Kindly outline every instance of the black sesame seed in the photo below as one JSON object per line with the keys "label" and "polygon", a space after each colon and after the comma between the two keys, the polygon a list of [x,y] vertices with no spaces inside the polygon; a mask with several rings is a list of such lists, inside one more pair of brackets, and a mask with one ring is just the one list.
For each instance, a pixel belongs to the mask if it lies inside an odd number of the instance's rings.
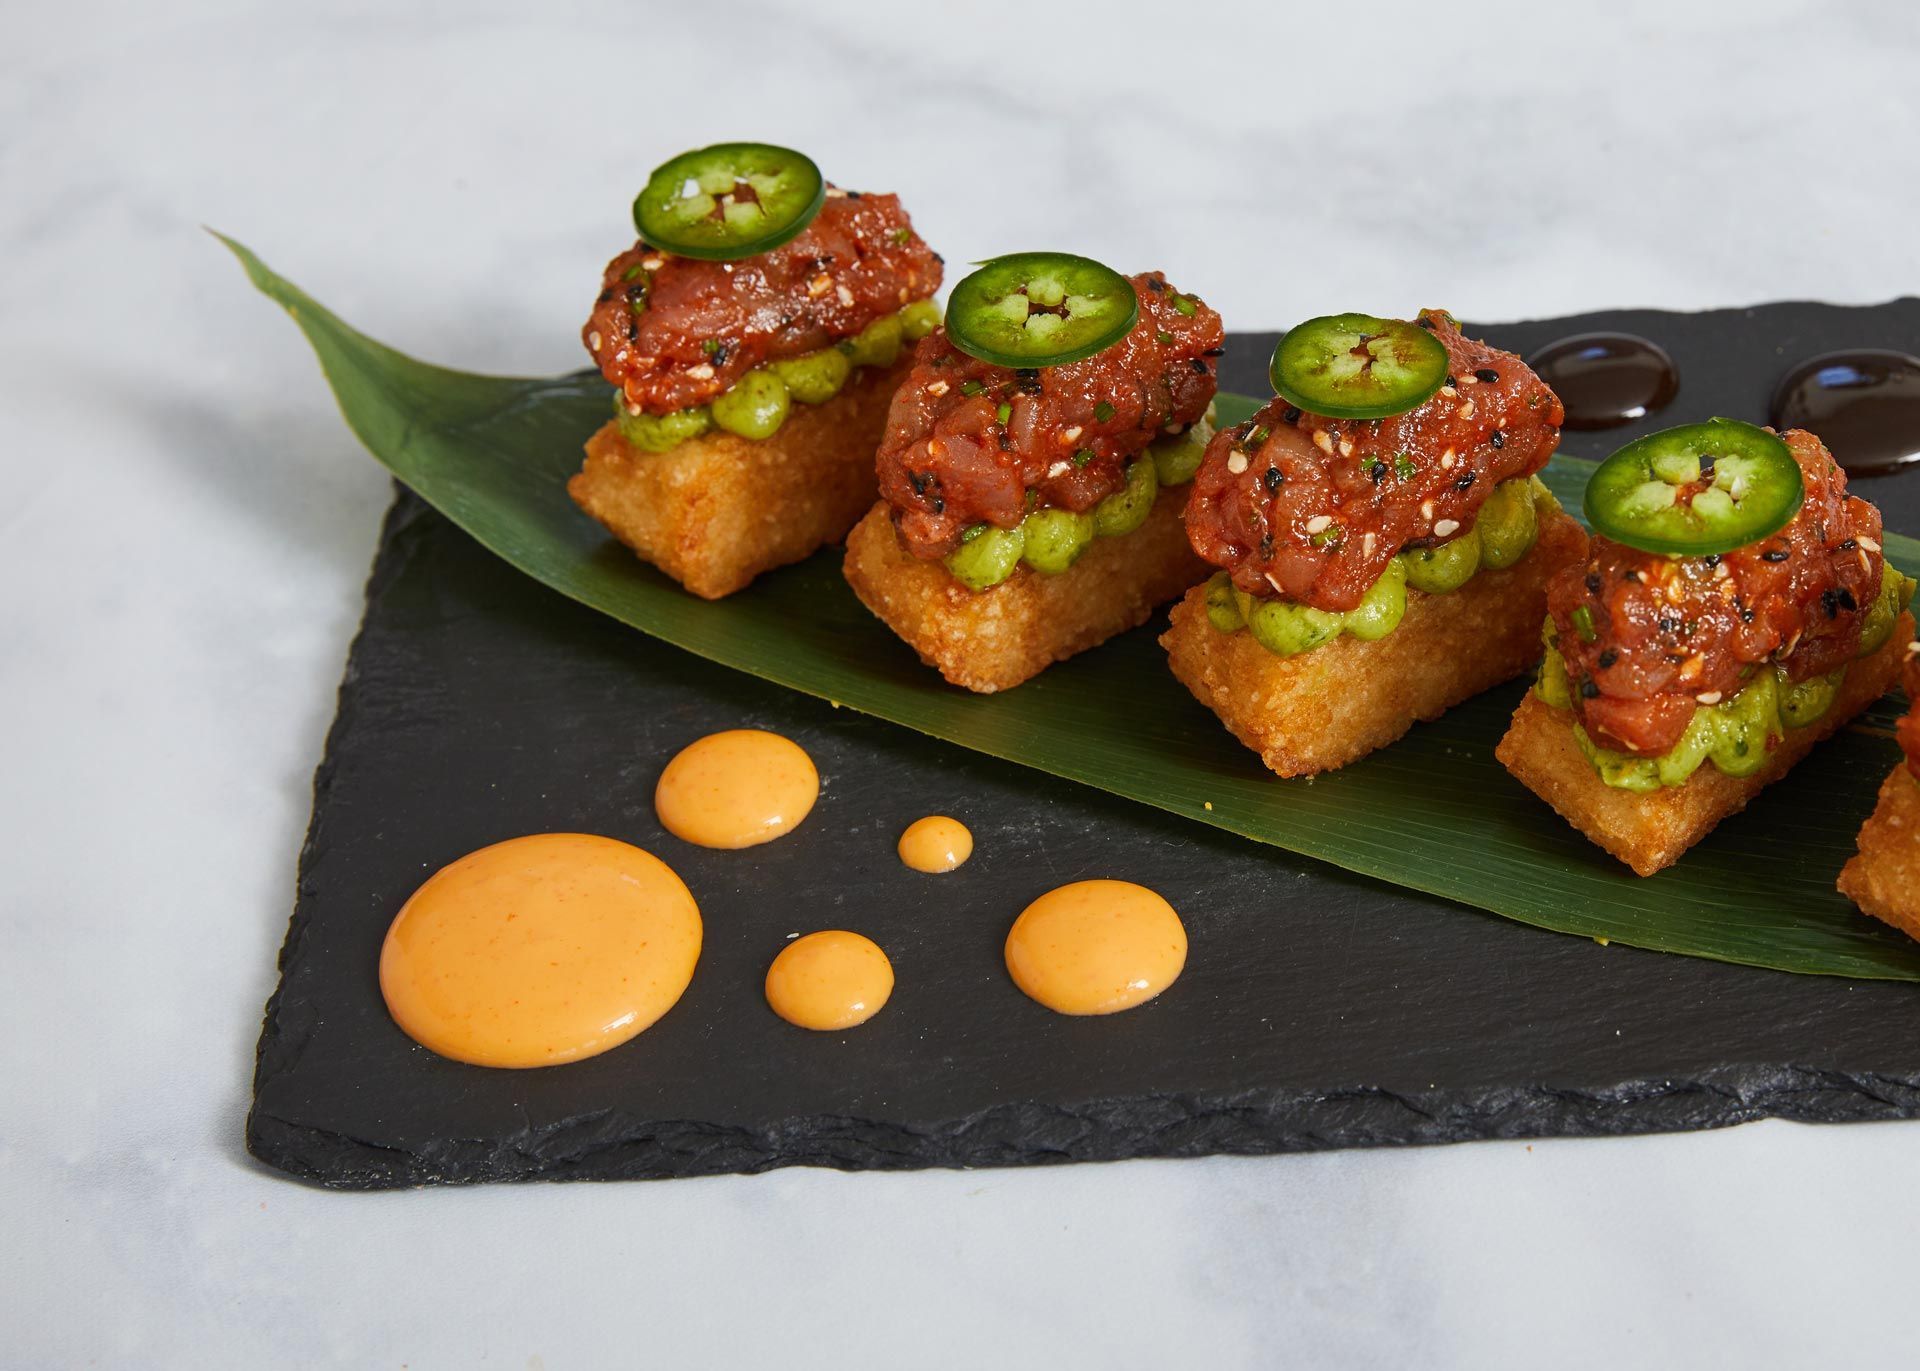
{"label": "black sesame seed", "polygon": [[1285,479],[1280,469],[1276,467],[1269,467],[1262,476],[1262,480],[1268,492],[1277,491]]}
{"label": "black sesame seed", "polygon": [[1430,331],[1434,330],[1436,326],[1430,319],[1423,317],[1418,321],[1419,326]]}
{"label": "black sesame seed", "polygon": [[931,481],[931,473],[921,472],[908,472],[910,485],[916,495],[923,495]]}
{"label": "black sesame seed", "polygon": [[1789,552],[1785,549],[1771,549],[1761,554],[1762,560],[1772,563],[1779,563],[1788,560]]}
{"label": "black sesame seed", "polygon": [[1584,580],[1588,591],[1596,594],[1600,592],[1602,584],[1601,577],[1597,571],[1590,571]]}
{"label": "black sesame seed", "polygon": [[1164,292],[1167,288],[1165,281],[1157,277],[1149,277],[1147,282],[1148,288],[1156,292]]}
{"label": "black sesame seed", "polygon": [[1201,358],[1190,359],[1190,366],[1193,371],[1199,374],[1207,374],[1209,370],[1208,364]]}
{"label": "black sesame seed", "polygon": [[1618,652],[1611,647],[1602,651],[1598,659],[1598,665],[1603,669],[1612,667],[1618,659]]}
{"label": "black sesame seed", "polygon": [[1453,488],[1458,491],[1464,491],[1468,489],[1475,483],[1476,473],[1468,471],[1454,481]]}
{"label": "black sesame seed", "polygon": [[1830,588],[1821,595],[1821,604],[1829,620],[1837,617],[1839,610],[1839,593]]}
{"label": "black sesame seed", "polygon": [[1840,604],[1847,612],[1856,612],[1859,607],[1855,597],[1849,589],[1842,588],[1837,591],[1837,597]]}
{"label": "black sesame seed", "polygon": [[1450,373],[1446,376],[1445,385],[1449,388],[1457,386],[1457,381],[1456,376]]}
{"label": "black sesame seed", "polygon": [[1838,545],[1838,550],[1843,551],[1854,551],[1857,547],[1857,543],[1856,539],[1850,537]]}
{"label": "black sesame seed", "polygon": [[1489,439],[1491,446],[1497,449],[1504,447],[1505,439],[1504,431],[1496,429],[1490,434]]}
{"label": "black sesame seed", "polygon": [[1282,413],[1283,422],[1290,424],[1297,422],[1303,413],[1299,408],[1290,406]]}
{"label": "black sesame seed", "polygon": [[1021,391],[1028,394],[1039,394],[1042,390],[1039,370],[1031,368],[1022,368],[1015,371],[1015,380],[1017,388]]}
{"label": "black sesame seed", "polygon": [[1660,632],[1671,634],[1679,632],[1682,627],[1682,621],[1677,618],[1667,615],[1660,615],[1656,622],[1656,626]]}
{"label": "black sesame seed", "polygon": [[1595,699],[1601,694],[1599,687],[1590,679],[1583,679],[1581,685],[1581,694],[1584,699]]}
{"label": "black sesame seed", "polygon": [[1720,564],[1721,558],[1721,554],[1706,554],[1703,559],[1706,565],[1711,566],[1716,566]]}
{"label": "black sesame seed", "polygon": [[613,292],[611,288],[603,290],[597,298],[597,303],[601,304],[605,304],[613,298]]}
{"label": "black sesame seed", "polygon": [[1224,355],[1226,350],[1223,346],[1206,349],[1203,355],[1209,357],[1218,357]]}
{"label": "black sesame seed", "polygon": [[1383,480],[1388,471],[1388,467],[1384,462],[1376,460],[1369,469],[1369,476],[1376,484]]}
{"label": "black sesame seed", "polygon": [[1483,383],[1494,384],[1499,381],[1499,372],[1489,368],[1479,368],[1475,372],[1476,379]]}
{"label": "black sesame seed", "polygon": [[944,513],[944,498],[936,494],[932,499],[931,504],[931,512],[936,515]]}

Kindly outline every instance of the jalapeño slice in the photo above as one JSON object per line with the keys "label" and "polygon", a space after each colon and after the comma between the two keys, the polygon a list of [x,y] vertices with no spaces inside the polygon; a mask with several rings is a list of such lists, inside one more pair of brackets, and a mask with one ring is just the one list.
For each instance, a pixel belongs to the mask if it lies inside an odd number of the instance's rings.
{"label": "jalape\u00f1o slice", "polygon": [[1401,414],[1418,406],[1437,391],[1446,378],[1450,361],[1445,348],[1430,332],[1411,323],[1351,313],[1310,319],[1294,327],[1281,339],[1270,364],[1270,379],[1277,394],[1302,410],[1332,418],[1375,419]]}
{"label": "jalape\u00f1o slice", "polygon": [[798,151],[760,143],[724,143],[683,153],[655,169],[633,204],[633,218],[641,237],[651,246],[683,256],[708,260],[735,260],[766,252],[793,239],[813,221],[824,202],[826,186],[816,163]]}
{"label": "jalape\u00f1o slice", "polygon": [[1619,449],[1599,466],[1586,488],[1583,507],[1594,531],[1612,540],[1643,551],[1680,556],[1704,556],[1726,553],[1766,538],[1787,524],[1801,507],[1805,489],[1800,469],[1783,439],[1754,425],[1725,418],[1653,432]]}
{"label": "jalape\u00f1o slice", "polygon": [[1013,368],[1034,368],[1060,365],[1092,357],[1126,336],[1138,317],[1139,303],[1131,282],[1113,269],[1085,257],[1062,253],[1030,252],[998,257],[985,263],[954,286],[947,309],[946,326],[950,340],[964,352],[988,363]]}

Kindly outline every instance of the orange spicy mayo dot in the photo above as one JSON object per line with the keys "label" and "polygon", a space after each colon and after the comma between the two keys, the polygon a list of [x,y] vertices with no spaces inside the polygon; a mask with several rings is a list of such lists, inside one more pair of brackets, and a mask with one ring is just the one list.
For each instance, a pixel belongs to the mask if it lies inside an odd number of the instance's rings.
{"label": "orange spicy mayo dot", "polygon": [[596,1055],[630,1040],[670,1010],[688,986],[701,948],[703,927],[695,901],[677,875],[657,858],[629,844],[594,835],[559,833],[514,838],[473,852],[436,872],[407,901],[387,932],[379,963],[380,986],[391,1015],[408,1035],[440,1055],[479,1065],[518,1068],[552,1065]]}
{"label": "orange spicy mayo dot", "polygon": [[656,811],[665,828],[684,841],[709,848],[736,849],[764,843],[791,831],[808,815],[819,793],[819,775],[806,752],[786,737],[760,730],[729,730],[704,737],[686,747],[669,762],[656,787]]}
{"label": "orange spicy mayo dot", "polygon": [[811,933],[788,944],[772,962],[764,985],[768,1003],[781,1018],[801,1028],[828,1031],[850,1028],[865,1022],[886,1004],[895,983],[890,962],[881,948],[863,935],[842,930]]}
{"label": "orange spicy mayo dot", "polygon": [[936,815],[919,819],[907,828],[900,838],[897,851],[903,863],[914,870],[926,873],[950,872],[968,860],[973,850],[972,835],[965,825],[950,817]]}
{"label": "orange spicy mayo dot", "polygon": [[1017,986],[1032,999],[1057,1012],[1073,1015],[1104,1015],[1137,1006],[1161,992],[1180,975],[1188,949],[1186,932],[1176,912],[1160,895],[1142,886],[1116,880],[1089,880],[1062,886],[1033,901],[1016,920],[1005,943],[1005,962]]}

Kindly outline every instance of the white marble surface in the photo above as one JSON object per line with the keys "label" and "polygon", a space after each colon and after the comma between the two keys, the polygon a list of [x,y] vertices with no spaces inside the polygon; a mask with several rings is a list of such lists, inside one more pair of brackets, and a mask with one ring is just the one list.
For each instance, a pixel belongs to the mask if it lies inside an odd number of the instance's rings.
{"label": "white marble surface", "polygon": [[903,1177],[801,1173],[671,1184],[330,1195],[251,1166],[240,1147],[249,1073],[317,761],[387,485],[338,421],[304,344],[197,225],[234,232],[363,327],[401,346],[465,367],[539,373],[580,364],[576,325],[639,178],[662,154],[718,136],[769,136],[809,148],[844,183],[897,188],[952,261],[1025,245],[1069,245],[1119,263],[1162,265],[1250,328],[1340,307],[1443,305],[1482,319],[1631,304],[1709,306],[1794,296],[1865,302],[1916,289],[1919,11],[1905,3],[1350,4],[1314,7],[1096,4],[363,5],[194,2],[7,6],[0,68],[0,834],[0,1365],[368,1367],[1310,1365],[1811,1365],[1910,1365],[1920,1128],[1756,1126],[1705,1136]]}

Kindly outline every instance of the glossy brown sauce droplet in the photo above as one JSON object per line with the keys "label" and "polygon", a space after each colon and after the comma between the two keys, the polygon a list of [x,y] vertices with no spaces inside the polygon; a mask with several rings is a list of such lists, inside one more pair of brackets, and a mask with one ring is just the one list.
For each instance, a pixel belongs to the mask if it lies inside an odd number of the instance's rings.
{"label": "glossy brown sauce droplet", "polygon": [[1565,428],[1595,431],[1626,424],[1663,408],[1673,400],[1679,387],[1679,371],[1669,354],[1652,340],[1626,333],[1598,332],[1574,335],[1552,342],[1526,359],[1528,364],[1553,390],[1566,408]]}
{"label": "glossy brown sauce droplet", "polygon": [[1770,421],[1776,429],[1805,428],[1820,437],[1851,477],[1884,474],[1920,461],[1920,358],[1887,349],[1858,349],[1816,355],[1796,365],[1778,382],[1769,405]]}

